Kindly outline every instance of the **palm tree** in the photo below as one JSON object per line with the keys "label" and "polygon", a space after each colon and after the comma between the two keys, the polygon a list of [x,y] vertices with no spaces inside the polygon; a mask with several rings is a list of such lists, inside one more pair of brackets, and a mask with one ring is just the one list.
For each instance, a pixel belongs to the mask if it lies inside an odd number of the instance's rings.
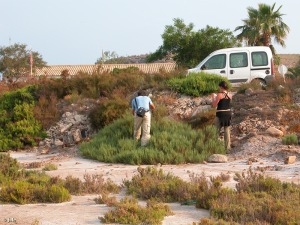
{"label": "palm tree", "polygon": [[275,3],[271,6],[264,4],[259,4],[258,10],[251,7],[247,7],[248,13],[248,18],[243,20],[244,24],[245,25],[236,27],[235,31],[241,30],[241,33],[237,35],[237,38],[241,40],[246,40],[250,46],[260,46],[258,45],[271,46],[271,38],[274,38],[275,42],[279,43],[281,46],[285,47],[284,39],[285,39],[289,31],[289,27],[282,21],[282,16],[285,15],[280,13],[281,6],[275,11]]}

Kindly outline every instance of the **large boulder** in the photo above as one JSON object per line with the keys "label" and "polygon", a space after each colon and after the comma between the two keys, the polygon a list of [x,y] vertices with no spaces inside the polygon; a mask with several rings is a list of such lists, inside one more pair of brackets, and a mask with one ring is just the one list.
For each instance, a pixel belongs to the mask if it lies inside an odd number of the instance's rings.
{"label": "large boulder", "polygon": [[284,135],[283,131],[280,130],[274,127],[269,127],[266,131],[270,136],[277,137],[282,137]]}
{"label": "large boulder", "polygon": [[212,155],[208,158],[208,162],[215,163],[224,163],[228,162],[228,157],[226,155],[218,154],[214,154]]}

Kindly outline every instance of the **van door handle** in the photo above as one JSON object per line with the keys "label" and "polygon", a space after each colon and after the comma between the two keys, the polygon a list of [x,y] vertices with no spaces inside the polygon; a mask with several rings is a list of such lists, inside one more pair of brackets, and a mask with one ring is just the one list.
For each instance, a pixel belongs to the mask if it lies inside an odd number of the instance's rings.
{"label": "van door handle", "polygon": [[234,74],[234,70],[230,70],[230,74]]}
{"label": "van door handle", "polygon": [[225,70],[221,70],[220,73],[225,73]]}

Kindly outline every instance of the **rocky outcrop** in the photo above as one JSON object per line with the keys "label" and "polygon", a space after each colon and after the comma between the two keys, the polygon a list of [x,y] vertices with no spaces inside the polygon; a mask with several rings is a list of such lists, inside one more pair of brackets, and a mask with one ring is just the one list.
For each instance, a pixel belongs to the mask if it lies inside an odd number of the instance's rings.
{"label": "rocky outcrop", "polygon": [[185,119],[190,118],[195,116],[199,113],[205,111],[207,111],[211,109],[211,98],[209,97],[198,97],[182,96],[176,100],[175,103],[169,106],[169,110],[171,111],[173,115],[177,115],[180,119]]}
{"label": "rocky outcrop", "polygon": [[74,145],[89,137],[91,130],[90,122],[87,116],[79,114],[75,111],[73,112],[67,112],[63,114],[61,120],[55,125],[50,128],[47,132],[48,138],[40,142],[39,146],[57,147]]}

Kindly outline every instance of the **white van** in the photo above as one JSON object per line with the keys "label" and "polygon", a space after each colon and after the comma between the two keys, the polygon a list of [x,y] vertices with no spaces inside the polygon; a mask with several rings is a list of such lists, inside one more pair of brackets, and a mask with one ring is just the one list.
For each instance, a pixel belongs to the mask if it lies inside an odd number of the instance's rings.
{"label": "white van", "polygon": [[271,51],[269,47],[261,46],[245,47],[230,48],[222,49],[215,51],[208,56],[199,64],[194,68],[188,70],[188,73],[195,73],[203,71],[203,72],[215,74],[226,77],[231,83],[236,84],[234,83],[250,82],[254,80],[258,80],[262,83],[266,83],[270,80],[274,78],[274,64]]}

